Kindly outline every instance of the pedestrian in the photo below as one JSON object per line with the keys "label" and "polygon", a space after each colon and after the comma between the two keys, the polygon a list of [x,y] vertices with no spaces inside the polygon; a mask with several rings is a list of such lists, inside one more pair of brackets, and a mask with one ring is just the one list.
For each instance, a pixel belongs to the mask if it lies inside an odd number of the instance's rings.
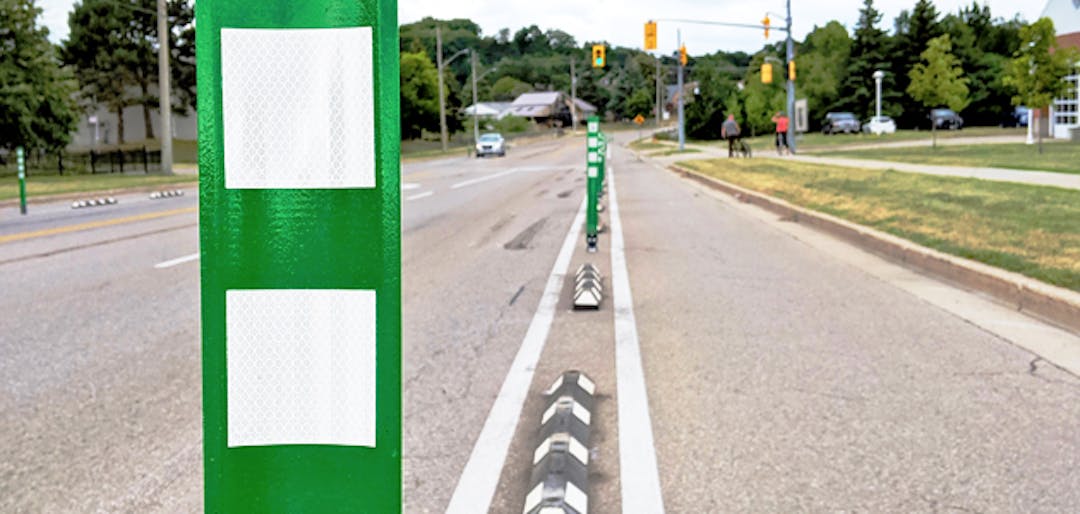
{"label": "pedestrian", "polygon": [[735,155],[735,146],[736,142],[739,138],[741,130],[738,123],[735,121],[735,117],[733,114],[729,114],[727,120],[722,125],[721,136],[728,141],[729,149],[729,158],[734,157]]}
{"label": "pedestrian", "polygon": [[785,148],[790,155],[790,146],[788,140],[789,118],[783,113],[778,111],[772,118],[772,122],[776,124],[776,147],[779,155],[783,155]]}

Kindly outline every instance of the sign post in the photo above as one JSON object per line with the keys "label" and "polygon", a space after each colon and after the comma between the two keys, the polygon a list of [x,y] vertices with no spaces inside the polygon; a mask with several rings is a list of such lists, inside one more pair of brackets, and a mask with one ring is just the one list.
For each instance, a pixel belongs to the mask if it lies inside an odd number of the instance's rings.
{"label": "sign post", "polygon": [[204,0],[197,3],[200,166],[200,209],[205,495],[205,512],[401,512],[400,144],[397,4],[392,0]]}
{"label": "sign post", "polygon": [[599,116],[592,116],[588,118],[587,129],[587,195],[586,218],[586,235],[587,251],[591,253],[597,251],[598,235],[598,199],[600,176],[600,170],[602,166],[601,145],[601,135],[599,131]]}
{"label": "sign post", "polygon": [[16,148],[17,166],[17,170],[19,183],[20,205],[20,209],[21,215],[27,215],[26,192],[26,186],[25,157],[24,148],[20,146]]}

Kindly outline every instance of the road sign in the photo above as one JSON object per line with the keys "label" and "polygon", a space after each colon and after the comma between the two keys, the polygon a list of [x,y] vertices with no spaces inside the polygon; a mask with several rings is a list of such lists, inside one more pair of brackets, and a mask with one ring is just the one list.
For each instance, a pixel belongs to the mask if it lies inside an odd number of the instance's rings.
{"label": "road sign", "polygon": [[396,2],[392,0],[202,0],[196,6],[199,22],[198,59],[202,281],[205,508],[206,512],[401,512],[399,76]]}
{"label": "road sign", "polygon": [[644,124],[645,120],[645,119],[641,114],[637,114],[633,121],[634,121],[635,124],[639,125],[639,126]]}

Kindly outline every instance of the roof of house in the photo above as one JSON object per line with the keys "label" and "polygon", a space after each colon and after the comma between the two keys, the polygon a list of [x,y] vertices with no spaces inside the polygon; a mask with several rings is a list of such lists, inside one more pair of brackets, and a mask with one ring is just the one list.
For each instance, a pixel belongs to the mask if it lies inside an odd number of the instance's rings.
{"label": "roof of house", "polygon": [[1080,33],[1080,0],[1049,0],[1040,17],[1049,17],[1053,22],[1058,35],[1062,36],[1076,33]]}
{"label": "roof of house", "polygon": [[577,109],[585,113],[594,113],[598,111],[596,107],[589,103],[579,98],[575,99],[575,104],[577,107]]}
{"label": "roof of house", "polygon": [[519,95],[512,103],[512,107],[531,106],[551,106],[560,100],[561,92],[532,92]]}
{"label": "roof of house", "polygon": [[470,105],[462,109],[462,112],[468,115],[473,115],[475,108],[477,116],[499,116],[511,108],[511,102],[480,102],[476,107]]}

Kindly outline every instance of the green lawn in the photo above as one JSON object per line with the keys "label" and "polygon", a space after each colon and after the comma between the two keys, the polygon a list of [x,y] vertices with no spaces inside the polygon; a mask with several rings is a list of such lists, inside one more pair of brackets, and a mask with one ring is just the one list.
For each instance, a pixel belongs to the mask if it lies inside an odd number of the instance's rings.
{"label": "green lawn", "polygon": [[990,181],[838,167],[779,160],[720,160],[690,161],[683,164],[702,173],[786,200],[795,204],[830,214],[901,237],[944,252],[982,262],[1080,292],[1080,196],[1080,191]]}
{"label": "green lawn", "polygon": [[[899,130],[894,134],[880,135],[862,134],[847,134],[825,135],[819,132],[813,132],[800,135],[796,141],[800,153],[814,152],[841,148],[847,146],[908,141],[930,140],[932,135],[929,131]],[[939,140],[966,137],[1021,136],[1026,134],[1025,129],[990,127],[972,127],[958,131],[939,131],[938,136]],[[746,139],[755,152],[766,151],[773,151],[775,147],[775,134],[766,134]],[[712,141],[701,141],[705,144],[718,144],[726,147],[726,142]]]}
{"label": "green lawn", "polygon": [[665,157],[675,155],[682,155],[687,154],[700,153],[700,150],[693,148],[687,148],[681,151],[676,148],[672,148],[670,149],[660,150],[649,153],[648,156],[653,157]]}
{"label": "green lawn", "polygon": [[1036,145],[1016,144],[975,145],[965,146],[940,146],[936,148],[923,147],[829,152],[829,156],[860,158],[926,164],[960,166],[1009,168],[1027,170],[1042,170],[1069,173],[1080,173],[1080,144],[1060,143],[1043,144],[1043,154],[1038,153]]}
{"label": "green lawn", "polygon": [[[27,197],[32,198],[40,196],[88,192],[96,192],[127,188],[153,186],[163,186],[169,184],[198,184],[198,175],[135,175],[101,174],[99,175],[69,175],[63,176],[51,175],[37,176],[31,175],[27,180]],[[19,198],[18,183],[16,176],[0,176],[0,201]]]}

